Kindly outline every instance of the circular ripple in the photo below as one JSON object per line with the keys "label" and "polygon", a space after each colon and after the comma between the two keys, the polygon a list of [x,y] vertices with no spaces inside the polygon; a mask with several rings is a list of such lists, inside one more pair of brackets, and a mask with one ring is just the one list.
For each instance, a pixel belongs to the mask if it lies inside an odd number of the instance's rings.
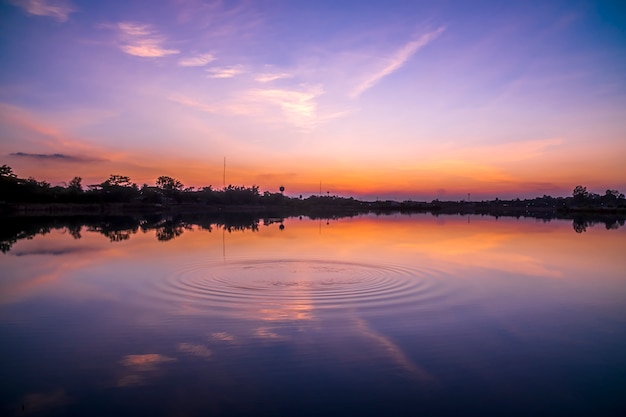
{"label": "circular ripple", "polygon": [[158,284],[157,292],[161,301],[181,303],[196,310],[215,310],[223,314],[232,311],[269,308],[279,311],[284,307],[291,307],[302,312],[308,308],[317,310],[328,309],[373,309],[379,313],[389,309],[398,310],[422,307],[446,296],[435,271],[412,269],[398,266],[315,260],[245,260],[222,262],[212,262],[190,265]]}

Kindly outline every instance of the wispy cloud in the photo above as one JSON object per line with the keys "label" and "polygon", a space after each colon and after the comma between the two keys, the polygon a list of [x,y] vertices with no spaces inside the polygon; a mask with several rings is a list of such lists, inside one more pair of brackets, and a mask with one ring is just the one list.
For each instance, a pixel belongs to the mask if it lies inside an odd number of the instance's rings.
{"label": "wispy cloud", "polygon": [[72,5],[67,0],[10,0],[11,3],[25,10],[28,14],[40,16],[46,16],[51,17],[61,22],[67,21],[69,14],[75,11]]}
{"label": "wispy cloud", "polygon": [[[85,136],[78,136],[72,133],[75,128],[89,125],[93,121],[98,121],[102,120],[103,115],[98,112],[83,111],[66,113],[58,112],[52,114],[38,113],[19,107],[4,103],[0,103],[0,123],[2,127],[5,141],[1,143],[3,152],[11,152],[15,153],[14,157],[26,159],[31,155],[38,155],[40,150],[50,150],[45,155],[55,155],[76,156],[76,152],[90,161],[98,160],[110,160],[120,158],[120,153],[107,151],[104,147],[95,145]],[[106,155],[112,158],[103,159],[101,155]],[[104,117],[108,117],[108,112],[104,112]],[[95,115],[92,121],[87,120]]]}
{"label": "wispy cloud", "polygon": [[343,117],[350,112],[346,111],[333,111],[320,112],[319,108],[318,99],[325,92],[321,85],[313,86],[300,86],[292,88],[258,88],[235,93],[230,98],[218,101],[206,102],[205,98],[201,99],[175,93],[167,97],[170,101],[195,110],[207,113],[246,116],[264,123],[277,124],[286,123],[305,131],[312,129],[320,124],[336,118]]}
{"label": "wispy cloud", "polygon": [[299,90],[277,89],[261,89],[253,90],[249,97],[253,100],[269,102],[280,107],[286,117],[294,124],[302,128],[309,128],[316,123],[317,107],[317,103],[316,99],[324,92],[321,86],[315,86]]}
{"label": "wispy cloud", "polygon": [[135,56],[149,58],[156,58],[179,53],[181,51],[174,49],[167,49],[162,45],[166,42],[166,38],[158,33],[151,25],[132,22],[119,22],[117,26],[122,42],[120,49],[126,53]]}
{"label": "wispy cloud", "polygon": [[154,33],[150,25],[130,22],[119,22],[117,25],[118,29],[123,33],[129,36],[149,36]]}
{"label": "wispy cloud", "polygon": [[95,162],[105,161],[105,159],[95,157],[70,155],[58,153],[50,154],[38,154],[21,152],[9,153],[10,157],[24,158],[42,161],[53,161],[74,163]]}
{"label": "wispy cloud", "polygon": [[256,81],[263,83],[265,83],[280,79],[288,78],[292,77],[292,75],[288,73],[264,73],[262,74],[258,74],[255,78]]}
{"label": "wispy cloud", "polygon": [[380,80],[402,67],[417,51],[430,43],[446,30],[444,26],[437,29],[437,30],[424,34],[417,39],[409,42],[401,48],[396,51],[389,59],[385,66],[377,71],[370,75],[355,88],[351,95],[351,96],[355,98],[359,96],[364,92],[379,82]]}
{"label": "wispy cloud", "polygon": [[241,66],[233,66],[229,67],[216,67],[207,69],[210,78],[231,78],[241,74],[244,72]]}
{"label": "wispy cloud", "polygon": [[566,140],[560,137],[528,140],[510,142],[479,145],[475,145],[447,152],[449,156],[461,160],[469,159],[486,163],[493,163],[493,155],[498,155],[497,161],[497,165],[504,165],[522,161],[534,160],[552,153],[561,153]]}
{"label": "wispy cloud", "polygon": [[179,95],[175,95],[167,98],[171,101],[181,105],[195,109],[201,111],[209,113],[215,113],[218,109],[217,107],[191,99],[191,98]]}
{"label": "wispy cloud", "polygon": [[204,66],[211,62],[215,60],[215,58],[211,53],[202,54],[190,57],[184,58],[179,61],[179,66],[189,67],[193,67]]}

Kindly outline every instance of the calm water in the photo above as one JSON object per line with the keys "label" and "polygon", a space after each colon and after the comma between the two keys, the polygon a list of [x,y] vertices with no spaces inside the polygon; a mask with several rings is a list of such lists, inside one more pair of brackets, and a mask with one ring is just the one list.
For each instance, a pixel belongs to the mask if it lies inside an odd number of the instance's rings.
{"label": "calm water", "polygon": [[576,234],[570,221],[468,217],[399,216],[365,217],[326,221],[292,218],[260,225],[254,229],[193,224],[108,231],[92,226],[59,227],[17,242],[0,258],[1,415],[133,415],[176,416],[215,415],[547,415],[623,416],[626,412],[626,227],[608,230],[601,224]]}

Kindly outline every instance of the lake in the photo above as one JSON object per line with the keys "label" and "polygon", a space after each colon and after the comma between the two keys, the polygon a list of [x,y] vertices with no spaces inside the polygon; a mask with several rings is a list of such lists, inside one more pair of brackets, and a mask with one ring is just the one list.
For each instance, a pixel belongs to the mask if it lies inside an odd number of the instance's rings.
{"label": "lake", "polygon": [[580,228],[568,221],[465,216],[401,215],[366,215],[340,219],[285,218],[236,223],[160,219],[90,224],[61,222],[15,237],[0,256],[1,415],[61,416],[339,415],[512,416],[622,416],[626,414],[626,228],[601,224]]}

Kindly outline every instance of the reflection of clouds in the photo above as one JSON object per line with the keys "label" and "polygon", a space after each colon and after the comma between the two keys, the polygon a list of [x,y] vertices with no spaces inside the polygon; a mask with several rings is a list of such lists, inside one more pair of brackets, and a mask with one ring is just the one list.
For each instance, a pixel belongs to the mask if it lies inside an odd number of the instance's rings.
{"label": "reflection of clouds", "polygon": [[23,414],[37,413],[69,404],[72,400],[67,395],[63,389],[59,388],[51,392],[41,393],[33,393],[25,395],[22,400],[23,410]]}
{"label": "reflection of clouds", "polygon": [[163,363],[167,362],[176,361],[176,359],[159,354],[144,354],[142,355],[129,355],[125,356],[121,363],[125,366],[134,368],[142,371],[146,371],[155,370],[157,366]]}
{"label": "reflection of clouds", "polygon": [[40,255],[50,255],[55,256],[72,254],[76,254],[99,251],[99,249],[92,247],[80,246],[82,247],[66,247],[44,248],[39,248],[27,250],[22,250],[11,252],[11,255],[21,257],[21,256]]}
{"label": "reflection of clouds", "polygon": [[127,355],[119,362],[126,368],[124,374],[118,379],[117,384],[118,387],[124,387],[141,385],[145,385],[148,381],[159,373],[160,367],[163,363],[176,361],[178,359],[159,354],[144,354],[140,355]]}
{"label": "reflection of clouds", "polygon": [[516,252],[519,248],[510,248],[517,236],[504,233],[488,233],[484,232],[436,241],[432,239],[422,242],[406,242],[395,246],[399,249],[427,254],[432,258],[444,260],[448,264],[457,264],[466,267],[476,267],[485,268],[525,275],[555,278],[563,277],[562,271],[550,268],[546,263],[547,259],[544,257],[528,255]]}
{"label": "reflection of clouds", "polygon": [[177,347],[178,351],[192,355],[204,358],[209,358],[212,354],[210,350],[206,346],[198,344],[184,343],[179,343]]}
{"label": "reflection of clouds", "polygon": [[432,376],[424,370],[411,361],[400,347],[387,337],[379,333],[373,329],[363,320],[359,318],[355,318],[356,327],[361,333],[363,335],[369,338],[387,353],[390,358],[408,372],[421,380],[425,381],[432,380]]}
{"label": "reflection of clouds", "polygon": [[213,340],[222,341],[232,341],[234,340],[234,336],[225,332],[216,332],[211,334],[211,336]]}
{"label": "reflection of clouds", "polygon": [[127,374],[129,375],[124,375],[118,379],[117,384],[118,387],[127,387],[145,385],[146,381],[144,375],[136,374]]}
{"label": "reflection of clouds", "polygon": [[[0,304],[15,303],[25,298],[47,291],[60,291],[59,288],[65,289],[64,296],[69,294],[68,287],[61,282],[66,277],[74,270],[78,270],[94,262],[91,257],[84,257],[80,259],[67,260],[63,257],[60,259],[52,259],[47,262],[43,260],[36,264],[31,263],[28,267],[33,267],[35,270],[29,270],[29,274],[25,274],[18,280],[12,281],[0,282]],[[74,293],[78,293],[77,286],[71,288]]]}
{"label": "reflection of clouds", "polygon": [[273,328],[265,327],[259,327],[261,328],[257,328],[254,334],[256,337],[264,339],[285,339],[285,337],[279,335],[271,330]]}
{"label": "reflection of clouds", "polygon": [[285,302],[285,304],[276,304],[271,306],[271,308],[260,308],[259,310],[260,318],[265,321],[282,321],[305,320],[311,320],[313,317],[313,307],[312,305],[299,302]]}

